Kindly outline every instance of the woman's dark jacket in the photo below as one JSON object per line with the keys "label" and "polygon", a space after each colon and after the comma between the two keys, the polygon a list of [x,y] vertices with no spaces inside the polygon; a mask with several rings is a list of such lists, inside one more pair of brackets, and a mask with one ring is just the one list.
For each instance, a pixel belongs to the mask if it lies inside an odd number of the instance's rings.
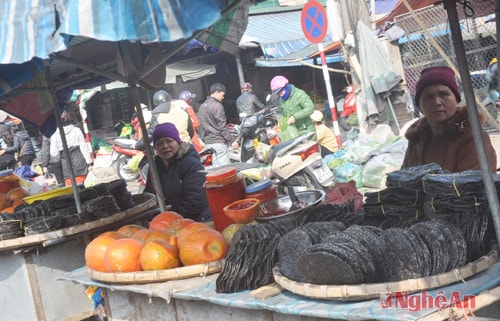
{"label": "woman's dark jacket", "polygon": [[9,146],[4,149],[6,153],[9,153],[20,152],[23,147],[24,143],[25,145],[24,149],[22,155],[23,156],[32,155],[36,154],[33,146],[31,140],[27,131],[17,131],[13,136],[13,145]]}
{"label": "woman's dark jacket", "polygon": [[[460,172],[466,170],[480,170],[480,165],[473,137],[472,130],[466,107],[459,107],[454,115],[448,120],[445,132],[439,136],[434,136],[432,131],[425,117],[418,120],[408,128],[405,135],[408,140],[408,146],[402,166],[403,167],[422,165],[428,164],[433,162],[438,164],[445,170],[453,172]],[[496,153],[493,147],[489,136],[487,132],[483,130],[482,135],[491,169],[495,174],[497,163]]]}
{"label": "woman's dark jacket", "polygon": [[[200,161],[198,154],[191,144],[183,142],[180,146],[176,154],[170,160],[168,168],[166,168],[159,156],[155,156],[155,163],[157,168],[163,194],[166,204],[171,205],[173,211],[180,213],[182,216],[198,221],[205,221],[211,219],[210,211],[204,188],[205,178],[204,168]],[[151,177],[151,171],[149,171],[144,192],[156,194]]]}

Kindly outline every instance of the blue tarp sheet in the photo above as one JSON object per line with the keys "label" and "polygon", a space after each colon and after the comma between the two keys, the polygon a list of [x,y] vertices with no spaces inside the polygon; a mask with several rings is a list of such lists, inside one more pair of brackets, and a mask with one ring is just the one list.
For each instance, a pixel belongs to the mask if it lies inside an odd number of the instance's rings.
{"label": "blue tarp sheet", "polygon": [[[215,293],[215,280],[217,275],[211,275],[205,278],[195,278],[183,280],[137,285],[112,285],[91,280],[81,268],[63,276],[58,280],[67,280],[83,284],[103,287],[114,290],[125,291],[157,297],[161,297],[167,300],[171,298],[182,300],[200,300],[227,307],[247,309],[263,309],[285,314],[343,320],[380,320],[385,321],[416,320],[436,311],[438,309],[423,309],[418,311],[402,308],[383,308],[379,299],[375,299],[364,301],[350,302],[319,300],[306,298],[287,291],[266,300],[255,299],[248,290],[229,294]],[[442,293],[449,301],[453,293],[458,293],[462,296],[467,295],[477,295],[483,291],[491,289],[500,285],[500,263],[498,262],[490,268],[462,282],[429,291],[426,294],[435,298]]]}

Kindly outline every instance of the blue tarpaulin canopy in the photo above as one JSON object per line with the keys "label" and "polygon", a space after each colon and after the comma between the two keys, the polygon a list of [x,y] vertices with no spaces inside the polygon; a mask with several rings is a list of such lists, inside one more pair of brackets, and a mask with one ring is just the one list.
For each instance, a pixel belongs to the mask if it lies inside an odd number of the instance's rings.
{"label": "blue tarpaulin canopy", "polygon": [[[163,74],[156,77],[152,71],[168,56],[176,55],[180,46],[185,46],[193,35],[199,36],[207,45],[217,48],[226,48],[224,41],[227,35],[233,36],[232,42],[238,43],[246,25],[249,0],[192,0],[188,1],[166,0],[137,0],[133,1],[111,0],[106,1],[94,0],[0,0],[0,85],[0,108],[34,124],[45,134],[50,136],[55,129],[55,122],[50,111],[54,105],[63,105],[66,94],[58,94],[58,103],[52,103],[50,95],[42,92],[48,88],[45,77],[39,73],[49,66],[56,90],[87,88],[114,80],[127,81],[132,73],[136,74],[140,85],[151,84],[151,79],[147,79],[148,73],[163,81],[165,69],[162,65]],[[122,48],[117,43],[126,41],[134,66],[131,70],[124,65]],[[215,23],[225,19],[223,25]],[[233,20],[238,20],[234,29]],[[155,82],[157,89],[160,84]]]}

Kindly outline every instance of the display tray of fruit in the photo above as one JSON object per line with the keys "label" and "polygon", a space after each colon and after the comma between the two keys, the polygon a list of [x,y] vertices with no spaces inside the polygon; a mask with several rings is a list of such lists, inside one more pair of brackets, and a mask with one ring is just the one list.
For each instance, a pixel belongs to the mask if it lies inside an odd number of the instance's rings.
{"label": "display tray of fruit", "polygon": [[[10,213],[6,212],[0,214],[0,251],[10,250],[40,244],[44,246],[54,239],[63,239],[118,223],[123,220],[139,215],[155,207],[157,203],[155,195],[147,193],[132,195],[123,201],[118,193],[116,196],[100,196],[95,189],[85,189],[79,192],[83,202],[88,196],[89,200],[81,205],[85,209],[83,214],[76,214],[74,199],[71,199],[71,195],[61,196],[43,201],[43,205],[39,203],[21,205]],[[103,203],[98,213],[89,207],[101,199]],[[114,208],[109,208],[111,203],[106,197],[113,197]],[[20,233],[12,233],[14,228]],[[55,206],[63,207],[55,210]],[[16,222],[16,224],[9,223]]]}
{"label": "display tray of fruit", "polygon": [[148,227],[135,224],[127,224],[115,230],[101,233],[88,244],[85,250],[86,274],[92,279],[103,282],[119,284],[135,284],[159,282],[197,277],[201,277],[221,271],[228,248],[227,242],[223,235],[210,224],[194,221],[172,211],[165,211],[155,216],[149,223]]}
{"label": "display tray of fruit", "polygon": [[168,269],[147,271],[125,272],[121,272],[109,273],[96,271],[86,267],[85,272],[91,279],[107,283],[120,284],[141,284],[170,281],[196,277],[201,277],[220,272],[223,264],[223,260],[207,263]]}
{"label": "display tray of fruit", "polygon": [[343,301],[352,301],[365,300],[379,298],[382,293],[399,293],[403,292],[412,293],[425,290],[429,290],[456,283],[461,282],[468,278],[488,269],[498,261],[498,246],[493,246],[489,253],[461,267],[442,273],[425,277],[416,278],[390,282],[355,284],[331,285],[324,285],[309,283],[298,282],[284,276],[278,264],[273,269],[273,275],[276,282],[283,288],[295,294],[310,298],[317,299]]}

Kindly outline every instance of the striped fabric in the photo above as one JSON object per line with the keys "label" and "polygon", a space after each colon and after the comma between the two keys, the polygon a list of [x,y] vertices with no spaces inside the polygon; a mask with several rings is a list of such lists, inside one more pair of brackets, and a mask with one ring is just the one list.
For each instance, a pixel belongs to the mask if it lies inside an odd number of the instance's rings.
{"label": "striped fabric", "polygon": [[65,50],[67,36],[78,35],[100,40],[114,41],[125,40],[148,42],[168,42],[190,37],[195,31],[207,28],[216,22],[220,17],[225,1],[217,0],[102,0],[0,0],[0,64],[15,63],[22,63],[37,57],[44,59],[48,58],[50,53]]}

